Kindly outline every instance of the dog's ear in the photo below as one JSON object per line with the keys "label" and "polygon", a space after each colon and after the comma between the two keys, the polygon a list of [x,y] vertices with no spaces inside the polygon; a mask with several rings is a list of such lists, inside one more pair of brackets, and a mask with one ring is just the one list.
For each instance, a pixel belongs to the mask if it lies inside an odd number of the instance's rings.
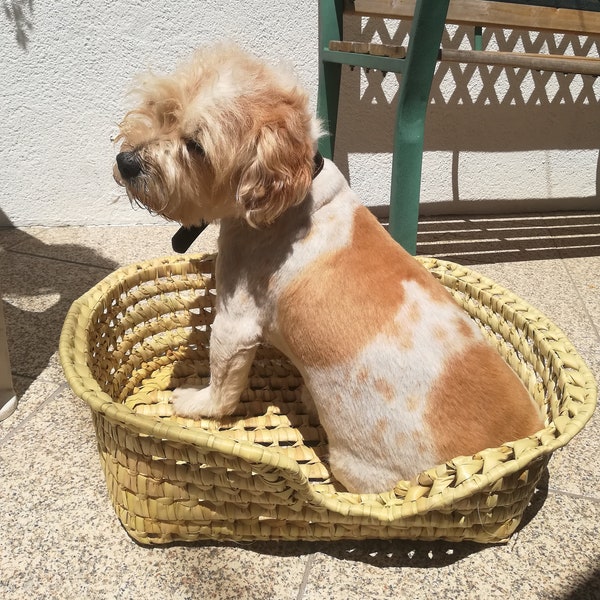
{"label": "dog's ear", "polygon": [[237,191],[237,200],[244,210],[246,219],[251,226],[258,227],[272,223],[286,210],[302,201],[308,192],[312,181],[313,165],[313,145],[310,132],[310,120],[303,111],[299,111],[294,107],[286,105],[277,119],[270,119],[259,128],[252,158],[242,171]]}

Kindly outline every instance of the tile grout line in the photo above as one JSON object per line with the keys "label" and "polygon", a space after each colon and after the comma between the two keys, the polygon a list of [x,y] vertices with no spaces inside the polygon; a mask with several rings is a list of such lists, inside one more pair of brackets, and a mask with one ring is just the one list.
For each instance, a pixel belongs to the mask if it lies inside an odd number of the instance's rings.
{"label": "tile grout line", "polygon": [[[1,239],[0,241],[0,249],[6,252],[12,251],[15,248],[25,243],[27,241],[22,239],[17,241],[16,241],[7,245],[6,242],[2,243]],[[1,236],[2,230],[0,230],[0,238]],[[14,230],[18,231],[18,228]]]}
{"label": "tile grout line", "polygon": [[[571,283],[573,288],[587,318],[595,335],[597,341],[600,341],[600,332],[596,324],[589,311],[586,303],[580,292],[579,287],[566,264],[567,257],[564,256],[559,246],[555,242],[554,246],[557,252],[560,263],[568,279]],[[600,497],[566,491],[548,486],[546,489],[548,494],[552,494],[556,496],[563,496],[575,499],[584,499],[596,503],[600,503]]]}
{"label": "tile grout line", "polygon": [[45,255],[22,251],[11,249],[6,250],[7,254],[8,253],[16,254],[33,258],[38,258],[68,264],[87,267],[97,268],[111,273],[114,269],[106,266],[93,263],[83,262],[47,256]]}
{"label": "tile grout line", "polygon": [[49,379],[44,378],[42,375],[34,376],[25,373],[21,373],[15,370],[12,370],[11,373],[13,377],[17,377],[28,380],[33,383],[33,382],[40,381],[44,383],[54,383],[58,385],[65,382],[60,382]]}
{"label": "tile grout line", "polygon": [[590,501],[594,503],[600,503],[600,497],[591,495],[565,491],[557,488],[548,487],[546,490],[548,494],[559,495],[569,497],[575,499],[582,499]]}
{"label": "tile grout line", "polygon": [[[31,252],[20,251],[17,249],[21,246],[26,245],[29,240],[27,239],[19,239],[11,244],[3,247],[0,243],[0,247],[6,252],[13,252],[26,255],[43,257],[43,255],[39,255]],[[15,231],[25,234],[28,238],[33,238],[36,240],[38,239],[34,236],[18,228],[15,228]]]}
{"label": "tile grout line", "polygon": [[583,311],[591,324],[592,329],[595,334],[597,341],[600,341],[600,332],[589,311],[586,303],[581,294],[577,283],[572,276],[570,271],[565,263],[566,259],[560,249],[555,243],[555,247],[560,260],[561,265],[573,287],[575,291],[577,298],[583,307]]}
{"label": "tile grout line", "polygon": [[[17,432],[21,431],[26,424],[45,406],[56,399],[63,391],[69,387],[68,383],[64,382],[57,385],[56,389],[48,397],[18,424],[6,434],[6,436],[0,439],[0,450],[4,448],[7,445]],[[17,412],[19,409],[17,405]]]}
{"label": "tile grout line", "polygon": [[583,307],[583,310],[589,321],[595,334],[597,341],[600,341],[600,332],[589,311],[587,305],[585,301],[581,295],[578,287],[576,283],[571,276],[566,267],[564,267],[568,274],[568,276],[572,283],[576,293],[578,299],[581,303]]}
{"label": "tile grout line", "polygon": [[312,569],[313,564],[315,560],[315,554],[311,554],[308,558],[303,575],[303,577],[295,600],[301,600],[304,596],[308,582],[310,573]]}

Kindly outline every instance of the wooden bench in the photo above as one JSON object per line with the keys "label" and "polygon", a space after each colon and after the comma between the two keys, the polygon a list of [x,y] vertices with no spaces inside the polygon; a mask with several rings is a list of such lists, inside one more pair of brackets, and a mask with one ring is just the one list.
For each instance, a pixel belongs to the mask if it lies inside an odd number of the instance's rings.
{"label": "wooden bench", "polygon": [[[390,234],[409,251],[415,254],[417,230],[425,117],[436,60],[445,61],[596,76],[600,75],[600,58],[535,53],[487,51],[482,48],[483,28],[487,27],[584,35],[600,35],[600,0],[449,0],[320,0],[320,62],[318,112],[331,135],[321,140],[320,149],[323,155],[333,158],[336,130],[341,68],[342,64],[401,73],[393,152],[390,207]],[[343,15],[413,20],[408,47],[384,45],[345,40],[343,36]],[[473,27],[473,49],[445,49],[440,46],[445,23]]]}

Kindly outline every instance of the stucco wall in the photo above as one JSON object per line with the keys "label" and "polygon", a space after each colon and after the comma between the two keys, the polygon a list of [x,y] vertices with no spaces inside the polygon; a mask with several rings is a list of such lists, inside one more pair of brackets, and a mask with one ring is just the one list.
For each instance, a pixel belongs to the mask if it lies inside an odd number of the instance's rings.
{"label": "stucco wall", "polygon": [[[0,224],[28,225],[113,224],[153,223],[157,219],[131,207],[110,176],[116,147],[110,142],[118,121],[129,105],[126,93],[134,74],[148,67],[163,72],[198,45],[226,37],[269,59],[291,61],[315,99],[317,86],[317,2],[249,0],[241,3],[218,0],[55,2],[9,0],[0,14],[0,70],[2,76],[0,120]],[[540,74],[442,64],[436,74],[426,132],[422,197],[424,212],[485,212],[561,208],[583,208],[598,205],[598,149],[600,145],[600,84],[587,77]],[[367,205],[384,206],[388,198],[396,76],[345,69],[343,77],[342,114],[335,158]],[[488,31],[485,42],[491,47],[523,47],[527,49],[558,45],[569,54],[581,44],[585,52],[597,54],[597,45],[584,39],[546,36],[497,36]],[[409,26],[364,19],[346,28],[357,37],[403,43]],[[445,41],[448,48],[467,45],[469,32],[451,27]]]}

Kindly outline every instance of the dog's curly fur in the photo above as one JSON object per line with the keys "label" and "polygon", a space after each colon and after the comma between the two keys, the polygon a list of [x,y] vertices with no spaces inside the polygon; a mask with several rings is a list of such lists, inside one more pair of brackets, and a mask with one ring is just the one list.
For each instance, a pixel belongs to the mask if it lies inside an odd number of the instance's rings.
{"label": "dog's curly fur", "polygon": [[115,180],[126,188],[129,198],[166,217],[186,225],[221,219],[217,273],[217,311],[211,334],[211,384],[205,389],[183,388],[173,391],[175,413],[193,417],[221,417],[235,410],[259,342],[268,341],[287,355],[302,373],[307,389],[305,399],[314,408],[328,435],[332,473],[349,491],[380,492],[436,463],[532,434],[542,426],[542,416],[518,378],[485,341],[473,323],[432,276],[392,240],[366,208],[361,205],[334,164],[329,160],[313,181],[313,160],[320,126],[309,112],[307,95],[290,72],[270,67],[229,44],[202,49],[169,76],[146,75],[138,84],[139,106],[126,114],[120,129],[121,150],[114,170]]}
{"label": "dog's curly fur", "polygon": [[219,45],[199,50],[190,61],[181,65],[172,76],[147,75],[140,79],[136,92],[140,100],[139,106],[128,113],[121,125],[117,141],[123,141],[122,150],[137,149],[144,164],[144,175],[128,183],[127,190],[131,198],[153,211],[185,225],[226,217],[242,217],[255,226],[269,225],[282,213],[305,198],[312,180],[314,142],[320,131],[308,112],[308,98],[291,73],[277,73],[266,65],[243,53],[235,46]]}

